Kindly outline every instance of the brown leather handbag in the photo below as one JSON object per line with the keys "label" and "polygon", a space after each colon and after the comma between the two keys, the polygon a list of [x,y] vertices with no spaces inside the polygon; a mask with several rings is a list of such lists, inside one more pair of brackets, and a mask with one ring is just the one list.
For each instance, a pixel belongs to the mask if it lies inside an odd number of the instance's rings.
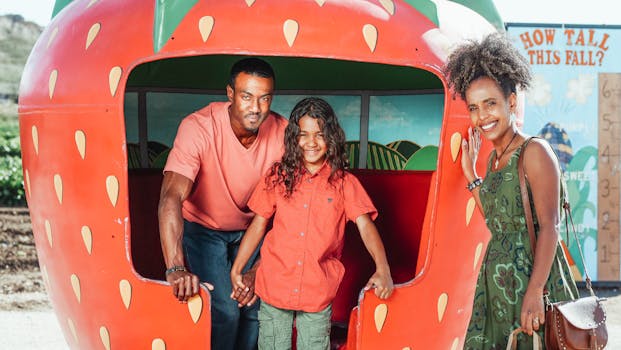
{"label": "brown leather handbag", "polygon": [[[582,349],[597,350],[604,349],[608,340],[605,311],[602,305],[603,298],[598,298],[593,291],[590,277],[589,277],[579,241],[576,234],[569,204],[564,197],[562,203],[565,214],[565,225],[568,233],[570,221],[573,234],[577,243],[584,268],[586,286],[590,293],[590,296],[574,300],[551,303],[548,298],[547,292],[544,290],[546,308],[544,330],[544,341],[546,349],[551,350],[561,349],[565,350]],[[533,253],[536,245],[536,239],[533,219],[523,166],[523,155],[525,147],[529,143],[530,139],[525,142],[518,161],[518,174],[523,205]]]}

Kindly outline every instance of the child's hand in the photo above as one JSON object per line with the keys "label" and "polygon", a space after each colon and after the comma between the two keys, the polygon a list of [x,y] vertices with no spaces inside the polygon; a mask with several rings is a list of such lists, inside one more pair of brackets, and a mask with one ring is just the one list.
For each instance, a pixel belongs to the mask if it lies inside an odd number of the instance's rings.
{"label": "child's hand", "polygon": [[230,296],[233,299],[239,302],[241,301],[243,295],[244,296],[249,290],[249,289],[243,282],[243,278],[242,274],[236,273],[232,271],[231,274],[232,292]]}
{"label": "child's hand", "polygon": [[256,273],[256,269],[252,268],[241,276],[242,284],[247,287],[242,290],[238,288],[238,291],[242,291],[238,295],[236,299],[239,307],[246,306],[251,306],[259,298],[254,292],[255,277]]}
{"label": "child's hand", "polygon": [[381,299],[385,299],[389,298],[393,291],[394,287],[392,279],[389,273],[384,273],[376,272],[369,280],[364,288],[365,291],[375,287],[375,293],[377,297]]}

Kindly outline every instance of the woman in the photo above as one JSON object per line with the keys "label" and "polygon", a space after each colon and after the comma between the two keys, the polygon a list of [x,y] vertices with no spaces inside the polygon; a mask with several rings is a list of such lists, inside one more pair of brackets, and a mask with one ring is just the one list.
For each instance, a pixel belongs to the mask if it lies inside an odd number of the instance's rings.
{"label": "woman", "polygon": [[[468,139],[462,142],[462,168],[470,190],[492,234],[478,278],[473,309],[465,344],[465,349],[505,349],[510,332],[520,327],[529,335],[536,331],[543,335],[544,311],[544,291],[548,291],[551,302],[578,298],[578,292],[572,277],[559,240],[561,177],[557,159],[550,146],[540,138],[529,138],[515,126],[515,114],[517,103],[517,88],[525,89],[529,87],[531,75],[527,62],[504,36],[496,33],[488,36],[480,42],[470,42],[459,47],[450,55],[446,68],[450,86],[466,101],[472,124],[468,131]],[[518,157],[523,153],[526,182],[531,194],[530,198],[537,239],[535,252],[531,248],[520,191],[518,172]],[[488,159],[485,179],[479,178],[476,169],[481,134],[493,144],[493,150]],[[529,349],[533,342],[521,335],[518,344],[521,349]]]}

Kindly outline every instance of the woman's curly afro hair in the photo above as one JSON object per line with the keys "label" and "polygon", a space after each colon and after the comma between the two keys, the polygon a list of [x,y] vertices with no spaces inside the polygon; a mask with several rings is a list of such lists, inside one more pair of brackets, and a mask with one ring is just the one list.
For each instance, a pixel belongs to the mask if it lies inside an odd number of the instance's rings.
{"label": "woman's curly afro hair", "polygon": [[531,79],[530,66],[526,60],[506,37],[499,33],[494,33],[487,36],[480,42],[470,41],[456,48],[449,56],[444,71],[448,78],[448,85],[465,101],[466,91],[472,82],[481,77],[488,77],[496,81],[501,88],[505,97],[516,91],[516,87],[526,90],[530,85]]}

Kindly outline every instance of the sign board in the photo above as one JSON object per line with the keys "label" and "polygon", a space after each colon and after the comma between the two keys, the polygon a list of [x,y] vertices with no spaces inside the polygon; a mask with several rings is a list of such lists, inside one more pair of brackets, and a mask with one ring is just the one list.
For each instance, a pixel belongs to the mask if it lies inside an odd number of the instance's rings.
{"label": "sign board", "polygon": [[[621,26],[602,26],[547,24],[509,24],[507,28],[508,35],[531,66],[534,80],[525,97],[524,114],[524,130],[527,134],[540,136],[548,140],[557,153],[567,185],[569,199],[578,236],[583,249],[588,270],[593,280],[620,281],[619,205],[621,193],[621,145],[621,125],[619,85],[621,69]],[[564,225],[561,225],[562,237],[576,268],[577,279],[581,280],[584,269],[573,237],[566,238]]]}

